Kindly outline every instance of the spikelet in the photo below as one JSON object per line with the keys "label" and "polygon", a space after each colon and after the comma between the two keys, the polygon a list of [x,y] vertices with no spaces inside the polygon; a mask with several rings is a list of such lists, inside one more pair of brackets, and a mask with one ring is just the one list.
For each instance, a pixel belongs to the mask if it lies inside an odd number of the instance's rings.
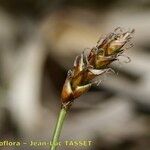
{"label": "spikelet", "polygon": [[119,27],[114,30],[114,32],[107,35],[103,38],[102,38],[98,41],[96,46],[90,50],[89,54],[85,54],[83,51],[81,55],[80,55],[75,58],[73,69],[69,70],[64,84],[63,87],[61,95],[61,99],[62,105],[66,105],[70,103],[75,99],[83,94],[89,90],[92,85],[99,82],[100,81],[96,81],[92,80],[94,79],[98,76],[100,76],[110,70],[109,65],[116,60],[118,60],[118,57],[123,53],[125,49],[124,46],[128,43],[129,43],[131,39],[134,32],[134,30],[123,32],[121,28]]}

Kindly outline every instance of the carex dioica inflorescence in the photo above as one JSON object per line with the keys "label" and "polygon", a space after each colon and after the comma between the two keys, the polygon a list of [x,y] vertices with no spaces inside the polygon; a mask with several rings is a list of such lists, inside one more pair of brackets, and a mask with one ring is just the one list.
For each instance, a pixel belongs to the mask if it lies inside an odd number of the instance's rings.
{"label": "carex dioica inflorescence", "polygon": [[102,75],[111,70],[112,69],[108,66],[117,59],[118,61],[118,57],[122,55],[125,49],[125,45],[131,41],[132,35],[134,32],[134,30],[128,31],[123,31],[120,27],[113,30],[115,31],[111,33],[102,38],[98,41],[96,46],[92,48],[88,54],[85,54],[85,52],[75,58],[73,69],[69,70],[63,87],[61,97],[62,105],[65,106],[69,104],[75,99],[80,96],[84,93],[88,91],[93,84],[98,83],[99,83],[99,80],[93,80],[97,77]]}

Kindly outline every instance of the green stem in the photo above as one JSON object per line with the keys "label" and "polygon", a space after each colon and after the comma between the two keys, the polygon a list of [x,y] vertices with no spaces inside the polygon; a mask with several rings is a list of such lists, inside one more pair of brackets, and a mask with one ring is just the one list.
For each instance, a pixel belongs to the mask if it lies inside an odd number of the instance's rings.
{"label": "green stem", "polygon": [[64,107],[62,107],[59,114],[57,122],[55,128],[53,135],[52,142],[51,150],[56,150],[59,142],[59,139],[63,124],[67,113],[68,109]]}

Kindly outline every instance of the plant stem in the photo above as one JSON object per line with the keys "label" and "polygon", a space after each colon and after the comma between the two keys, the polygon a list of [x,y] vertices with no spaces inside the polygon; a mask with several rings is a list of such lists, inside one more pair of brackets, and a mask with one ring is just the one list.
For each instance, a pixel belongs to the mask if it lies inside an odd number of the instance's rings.
{"label": "plant stem", "polygon": [[63,124],[68,110],[70,109],[63,107],[62,107],[59,114],[57,122],[55,126],[55,129],[53,134],[52,143],[51,150],[56,150],[59,142],[59,139]]}

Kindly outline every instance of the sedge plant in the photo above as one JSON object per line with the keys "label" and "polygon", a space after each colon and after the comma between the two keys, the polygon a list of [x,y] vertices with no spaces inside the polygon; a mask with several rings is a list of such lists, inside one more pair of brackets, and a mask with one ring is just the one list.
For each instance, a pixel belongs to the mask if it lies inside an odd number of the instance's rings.
{"label": "sedge plant", "polygon": [[110,66],[110,64],[111,64],[119,59],[119,56],[122,56],[125,50],[126,50],[126,46],[131,40],[134,30],[123,31],[120,27],[118,28],[117,28],[111,33],[100,39],[95,47],[91,48],[87,54],[84,52],[75,58],[73,68],[68,71],[66,79],[64,84],[63,87],[61,95],[61,107],[53,135],[52,142],[51,150],[56,150],[56,149],[58,145],[60,135],[65,118],[71,107],[75,99],[76,99],[86,92],[90,89],[92,85],[99,85],[100,81],[98,77],[103,75],[112,70]]}

